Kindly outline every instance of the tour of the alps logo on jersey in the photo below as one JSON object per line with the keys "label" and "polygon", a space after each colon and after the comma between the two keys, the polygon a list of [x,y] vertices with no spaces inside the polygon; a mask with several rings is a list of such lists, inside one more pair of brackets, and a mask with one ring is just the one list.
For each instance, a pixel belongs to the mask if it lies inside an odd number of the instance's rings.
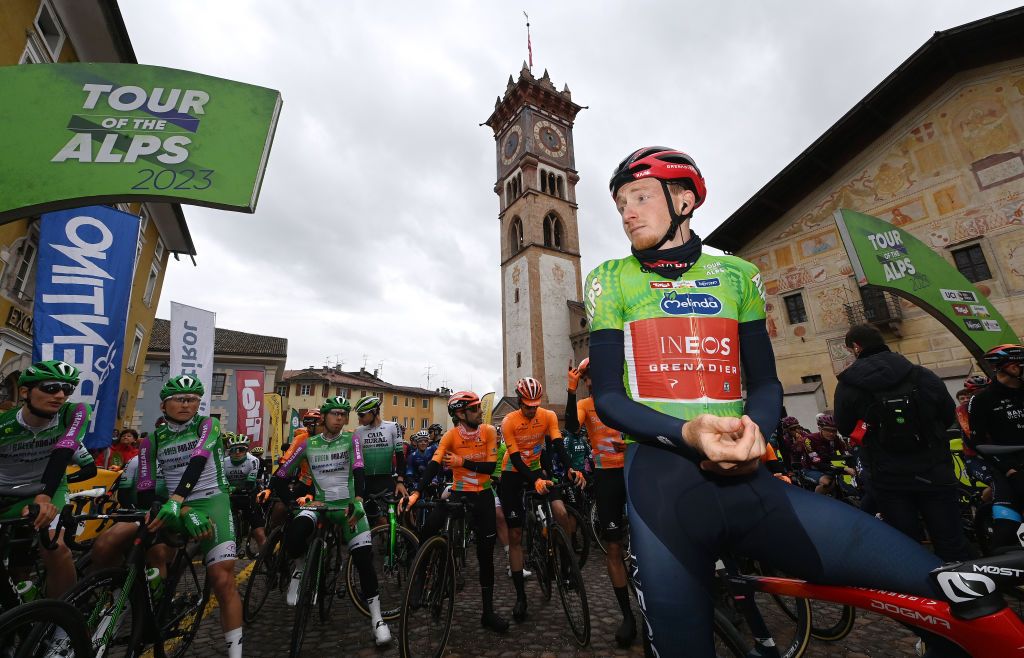
{"label": "tour of the alps logo on jersey", "polygon": [[660,305],[663,311],[672,315],[686,315],[690,314],[707,315],[717,315],[722,309],[722,305],[719,299],[712,295],[705,293],[683,292],[670,291],[665,293]]}
{"label": "tour of the alps logo on jersey", "polygon": [[711,279],[689,280],[667,281],[649,281],[650,288],[655,289],[668,289],[691,288],[703,288],[716,287],[720,285],[720,279],[716,278]]}

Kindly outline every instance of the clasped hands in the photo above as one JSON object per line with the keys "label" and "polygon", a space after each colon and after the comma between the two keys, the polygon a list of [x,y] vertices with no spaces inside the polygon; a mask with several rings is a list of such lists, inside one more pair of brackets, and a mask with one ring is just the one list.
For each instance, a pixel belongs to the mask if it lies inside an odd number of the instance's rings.
{"label": "clasped hands", "polygon": [[765,451],[765,440],[757,425],[746,414],[740,418],[715,416],[708,414],[702,414],[684,423],[682,437],[685,443],[700,453],[703,458],[699,465],[702,470],[719,475],[728,476],[746,475],[754,472],[758,468],[760,460]]}

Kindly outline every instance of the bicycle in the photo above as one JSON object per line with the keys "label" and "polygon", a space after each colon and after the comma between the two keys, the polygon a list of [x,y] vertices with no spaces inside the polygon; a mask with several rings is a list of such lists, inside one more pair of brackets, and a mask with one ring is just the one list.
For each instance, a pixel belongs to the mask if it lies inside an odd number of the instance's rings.
{"label": "bicycle", "polygon": [[[63,601],[51,599],[26,600],[15,586],[6,559],[0,561],[0,646],[14,656],[32,658],[60,655],[73,655],[77,658],[85,658],[93,655],[86,626],[78,611]],[[44,493],[44,484],[34,484],[0,487],[0,511],[6,511],[19,501]],[[10,534],[15,527],[30,525],[38,513],[38,506],[30,503],[28,516],[0,521],[0,555],[7,556],[10,546]],[[46,548],[55,548],[60,526],[51,538],[48,527],[38,530],[39,542]]]}
{"label": "bicycle", "polygon": [[304,638],[305,630],[314,605],[317,605],[320,622],[325,622],[329,620],[337,590],[338,580],[342,567],[342,551],[343,542],[333,523],[325,519],[324,515],[331,512],[349,513],[346,508],[326,505],[304,505],[296,508],[300,511],[313,511],[317,518],[315,531],[309,542],[305,558],[305,566],[300,580],[290,644],[290,656],[294,658],[299,655]]}
{"label": "bicycle", "polygon": [[[126,567],[100,570],[81,580],[63,598],[85,616],[94,655],[108,655],[114,650],[122,651],[125,657],[140,656],[149,644],[157,658],[179,658],[185,655],[199,628],[210,594],[210,588],[201,559],[197,555],[199,544],[163,533],[150,533],[145,521],[160,509],[157,502],[149,512],[120,510],[107,514],[74,514],[71,505],[65,506],[61,516],[61,525],[69,528],[86,521],[134,522],[139,526],[126,559]],[[167,568],[167,575],[155,592],[147,579],[146,552],[159,541],[176,550]],[[72,536],[64,539],[73,550],[83,549]]]}
{"label": "bicycle", "polygon": [[570,540],[570,544],[574,549],[579,567],[582,570],[588,558],[594,532],[590,525],[590,518],[588,504],[583,492],[584,488],[576,486],[570,482],[566,481],[565,496],[563,502],[567,512],[574,520],[574,530],[571,534],[567,531]]}
{"label": "bicycle", "polygon": [[[445,523],[440,533],[425,540],[419,547],[409,572],[409,585],[405,591],[400,612],[400,651],[403,658],[426,656],[441,657],[447,645],[452,623],[457,579],[465,565],[468,543],[466,517],[469,504],[461,500],[420,500],[414,507],[425,509],[440,506],[445,507],[448,512]],[[421,612],[423,617],[415,616]]]}
{"label": "bicycle", "polygon": [[[268,534],[266,542],[257,555],[251,572],[242,595],[243,609],[243,621],[248,624],[254,623],[271,590],[277,589],[284,595],[290,580],[291,571],[289,561],[283,543],[288,521],[291,515],[289,513],[283,525],[277,525]],[[267,502],[271,505],[280,502],[279,498],[273,497]]]}
{"label": "bicycle", "polygon": [[[377,571],[382,618],[386,621],[397,619],[401,613],[403,595],[411,565],[419,547],[419,540],[413,532],[398,523],[397,505],[400,499],[390,492],[382,492],[367,496],[380,506],[387,505],[387,523],[371,529],[371,544],[374,554],[374,564]],[[370,612],[361,591],[357,570],[349,558],[345,566],[345,582],[350,598],[355,606],[364,616],[369,617]]]}
{"label": "bicycle", "polygon": [[231,493],[230,497],[233,520],[238,538],[237,557],[253,559],[258,556],[260,548],[253,535],[253,528],[250,523],[249,510],[256,510],[266,519],[266,510],[254,500],[257,489],[252,491]]}
{"label": "bicycle", "polygon": [[[942,594],[942,600],[869,588],[819,585],[796,579],[729,574],[730,586],[753,602],[752,593],[764,593],[795,598],[804,601],[827,601],[870,611],[943,637],[959,646],[974,658],[1003,658],[1024,653],[1024,622],[1009,608],[1003,595],[1010,594],[1024,583],[1024,552],[1017,552],[944,565],[931,572],[930,580]],[[752,655],[779,656],[779,641],[769,634],[760,640]],[[790,645],[788,655],[797,658],[806,650],[809,633],[798,632],[802,642]]]}
{"label": "bicycle", "polygon": [[[525,560],[533,569],[545,600],[550,600],[552,592],[552,581],[556,582],[560,599],[576,643],[582,647],[589,643],[591,626],[586,591],[574,551],[565,531],[555,522],[548,497],[528,490],[525,494],[525,507],[528,511],[524,516],[523,538]],[[552,490],[564,489],[568,484],[563,483],[551,486]]]}

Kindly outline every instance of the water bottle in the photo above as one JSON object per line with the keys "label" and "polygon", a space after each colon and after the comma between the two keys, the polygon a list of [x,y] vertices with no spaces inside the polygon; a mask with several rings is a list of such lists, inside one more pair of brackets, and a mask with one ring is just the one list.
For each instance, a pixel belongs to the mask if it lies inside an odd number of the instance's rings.
{"label": "water bottle", "polygon": [[26,580],[24,581],[20,581],[16,586],[17,593],[23,603],[27,603],[36,600],[38,597],[38,589],[33,581]]}
{"label": "water bottle", "polygon": [[147,568],[145,572],[146,579],[152,596],[152,600],[159,601],[163,593],[163,582],[158,568]]}

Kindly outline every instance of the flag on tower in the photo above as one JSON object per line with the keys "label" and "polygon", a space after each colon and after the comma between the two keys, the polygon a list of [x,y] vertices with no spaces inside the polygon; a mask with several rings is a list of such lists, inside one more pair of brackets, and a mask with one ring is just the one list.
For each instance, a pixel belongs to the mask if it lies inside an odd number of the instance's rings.
{"label": "flag on tower", "polygon": [[526,17],[527,23],[526,22],[528,37],[528,64],[530,69],[532,70],[532,44],[530,36],[530,26],[528,14],[524,11],[524,16]]}

